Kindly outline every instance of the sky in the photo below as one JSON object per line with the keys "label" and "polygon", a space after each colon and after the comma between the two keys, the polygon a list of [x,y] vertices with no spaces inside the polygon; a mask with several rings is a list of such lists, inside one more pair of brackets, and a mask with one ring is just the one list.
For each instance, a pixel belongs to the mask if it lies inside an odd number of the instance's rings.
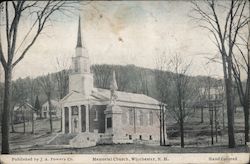
{"label": "sky", "polygon": [[[157,67],[156,62],[157,58],[163,54],[168,58],[178,53],[187,62],[192,61],[192,65],[188,74],[195,75],[208,75],[216,77],[222,77],[222,66],[217,63],[212,63],[208,64],[208,57],[213,57],[217,54],[217,50],[210,37],[207,31],[198,27],[198,26],[190,16],[192,8],[192,4],[187,1],[116,1],[106,2],[101,1],[97,2],[92,2],[81,5],[81,11],[72,11],[75,13],[69,17],[59,14],[54,16],[34,45],[20,63],[14,68],[13,79],[28,77],[26,76],[34,77],[57,71],[63,68],[68,68],[72,58],[75,54],[75,49],[77,36],[78,18],[81,15],[82,39],[91,59],[91,64],[118,64],[122,65],[133,64],[137,66],[155,69]],[[29,19],[24,19],[19,32],[20,36],[24,35],[31,23]],[[60,62],[60,68],[56,63],[57,58]]]}

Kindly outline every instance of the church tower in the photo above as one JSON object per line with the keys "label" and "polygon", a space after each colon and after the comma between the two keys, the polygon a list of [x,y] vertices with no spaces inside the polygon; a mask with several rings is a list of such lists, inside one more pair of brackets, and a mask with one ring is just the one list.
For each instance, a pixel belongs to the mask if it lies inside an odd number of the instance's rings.
{"label": "church tower", "polygon": [[82,42],[81,29],[81,19],[79,16],[78,29],[77,38],[77,42],[75,50],[75,55],[72,59],[71,72],[69,76],[69,91],[76,91],[81,93],[86,96],[86,97],[90,95],[93,88],[93,76],[91,72],[90,71],[90,67],[91,65],[87,50],[84,44],[84,42]]}

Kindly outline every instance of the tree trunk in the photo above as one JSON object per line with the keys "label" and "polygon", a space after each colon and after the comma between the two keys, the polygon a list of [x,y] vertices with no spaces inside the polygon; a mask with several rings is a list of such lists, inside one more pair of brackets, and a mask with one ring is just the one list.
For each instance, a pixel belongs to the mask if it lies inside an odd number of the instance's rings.
{"label": "tree trunk", "polygon": [[181,148],[184,148],[184,131],[183,118],[183,114],[184,102],[182,107],[181,105],[179,106],[180,112],[180,125],[181,139]]}
{"label": "tree trunk", "polygon": [[53,132],[53,128],[52,115],[52,110],[51,97],[51,93],[48,93],[47,97],[48,95],[48,99],[49,109],[49,113],[50,127],[50,132],[52,133]]}
{"label": "tree trunk", "polygon": [[32,112],[32,134],[34,134],[34,112]]}
{"label": "tree trunk", "polygon": [[201,107],[201,123],[205,122],[204,121],[203,116],[203,109],[205,108]]}
{"label": "tree trunk", "polygon": [[224,108],[225,110],[224,105],[224,101],[223,99],[222,110],[222,115],[223,119],[222,117],[223,121],[222,119],[223,127],[223,131],[225,128],[225,115]]}
{"label": "tree trunk", "polygon": [[23,112],[22,116],[23,114],[23,133],[27,132],[26,131],[25,116],[24,111]]}
{"label": "tree trunk", "polygon": [[162,110],[160,105],[160,144],[162,147]]}
{"label": "tree trunk", "polygon": [[61,109],[61,113],[60,124],[60,132],[62,132],[62,118],[63,120],[62,115],[62,111]]}
{"label": "tree trunk", "polygon": [[14,117],[13,119],[14,115],[14,105],[11,111],[11,117],[10,115],[11,121],[11,132],[14,133],[15,132],[14,125]]}
{"label": "tree trunk", "polygon": [[[225,81],[226,81],[226,94],[227,106],[227,110],[228,126],[228,144],[229,148],[234,148],[235,146],[234,128],[234,111],[233,107],[232,90],[232,79],[230,75]],[[230,66],[228,66],[229,71],[231,71]]]}
{"label": "tree trunk", "polygon": [[244,106],[243,105],[244,111],[244,116],[245,128],[244,126],[245,130],[244,128],[245,138],[245,146],[248,141],[249,143],[249,102],[246,102]]}
{"label": "tree trunk", "polygon": [[218,141],[218,127],[217,114],[217,110],[216,106],[214,107],[215,111],[215,132],[216,144]]}
{"label": "tree trunk", "polygon": [[210,103],[209,105],[210,119],[210,126],[211,130],[210,128],[211,141],[211,145],[215,144],[214,143],[213,137],[214,139],[213,134],[213,119],[214,121],[213,116],[213,106],[212,108]]}
{"label": "tree trunk", "polygon": [[163,118],[162,116],[163,120],[163,145],[165,146],[166,145],[165,136],[165,108],[166,107],[162,106],[162,111],[163,109],[162,114],[163,112]]}
{"label": "tree trunk", "polygon": [[13,68],[9,67],[5,69],[5,83],[4,94],[4,98],[2,116],[2,124],[1,128],[2,136],[2,154],[8,154],[10,153],[9,146],[9,119],[10,113],[9,115],[10,110],[10,106],[11,90],[11,85],[12,73],[12,69]]}

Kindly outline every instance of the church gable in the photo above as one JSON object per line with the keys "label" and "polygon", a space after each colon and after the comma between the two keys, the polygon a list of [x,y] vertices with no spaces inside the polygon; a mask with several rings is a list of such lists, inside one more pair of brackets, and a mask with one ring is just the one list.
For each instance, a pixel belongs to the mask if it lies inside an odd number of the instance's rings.
{"label": "church gable", "polygon": [[81,93],[74,91],[71,92],[62,99],[61,102],[67,102],[80,100],[84,99],[84,97]]}

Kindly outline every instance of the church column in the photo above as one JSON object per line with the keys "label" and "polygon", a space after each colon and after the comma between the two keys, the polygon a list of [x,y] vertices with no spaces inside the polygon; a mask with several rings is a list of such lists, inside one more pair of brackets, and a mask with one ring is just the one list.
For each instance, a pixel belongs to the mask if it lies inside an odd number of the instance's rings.
{"label": "church column", "polygon": [[89,132],[89,109],[90,105],[86,105],[86,132]]}
{"label": "church column", "polygon": [[79,129],[79,133],[81,133],[82,129],[82,125],[81,122],[82,124],[81,111],[81,105],[79,105],[78,108],[78,117],[79,115],[78,123],[79,127],[78,125]]}
{"label": "church column", "polygon": [[72,111],[71,107],[69,107],[69,133],[72,133],[72,129],[71,125],[72,121],[71,119],[72,113],[71,115]]}
{"label": "church column", "polygon": [[62,119],[61,117],[62,121],[62,133],[65,133],[65,110],[63,105],[62,110],[62,117],[61,115]]}

